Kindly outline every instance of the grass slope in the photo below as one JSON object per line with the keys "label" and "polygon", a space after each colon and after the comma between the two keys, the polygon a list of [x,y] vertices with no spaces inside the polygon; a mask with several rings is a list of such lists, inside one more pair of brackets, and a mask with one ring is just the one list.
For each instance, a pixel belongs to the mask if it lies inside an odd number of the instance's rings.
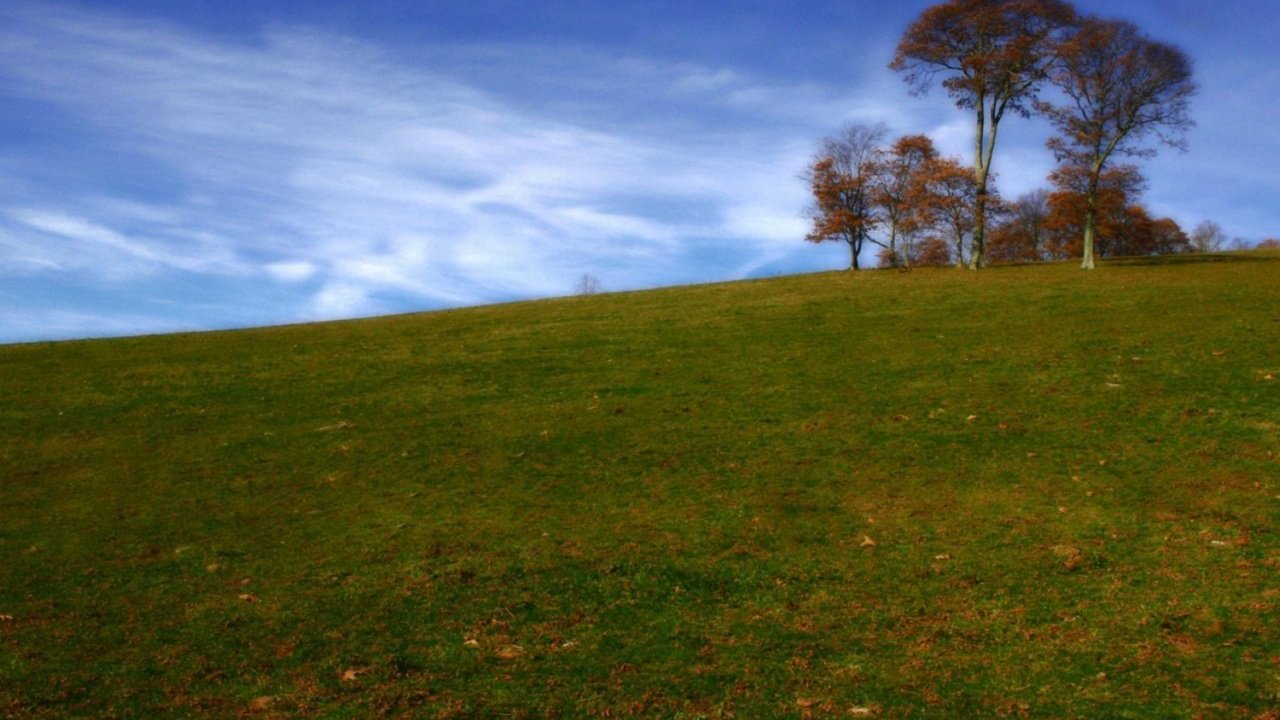
{"label": "grass slope", "polygon": [[836,273],[266,330],[0,347],[0,714],[10,717],[353,717],[983,717],[1275,717],[1280,688],[1280,383],[1280,255],[1109,265],[1092,274],[1063,265],[972,272]]}

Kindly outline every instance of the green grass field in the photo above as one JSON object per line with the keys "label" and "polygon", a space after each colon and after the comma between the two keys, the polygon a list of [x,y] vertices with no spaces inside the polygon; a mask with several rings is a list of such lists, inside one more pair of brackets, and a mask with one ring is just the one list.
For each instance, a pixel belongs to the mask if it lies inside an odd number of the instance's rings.
{"label": "green grass field", "polygon": [[1091,274],[1063,265],[952,271],[833,273],[261,330],[0,347],[0,717],[31,717],[898,717],[1277,718],[1280,698],[1280,253],[1110,263]]}

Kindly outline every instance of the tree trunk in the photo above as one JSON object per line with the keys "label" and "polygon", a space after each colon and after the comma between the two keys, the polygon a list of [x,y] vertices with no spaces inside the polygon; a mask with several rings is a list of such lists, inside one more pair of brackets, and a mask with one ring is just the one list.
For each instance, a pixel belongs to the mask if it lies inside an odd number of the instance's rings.
{"label": "tree trunk", "polygon": [[987,138],[986,98],[979,93],[976,110],[975,153],[974,169],[977,186],[974,213],[974,225],[972,235],[969,265],[969,269],[976,270],[984,266],[986,209],[988,177],[996,127],[994,119],[991,126],[991,139]]}
{"label": "tree trunk", "polygon": [[1086,210],[1083,246],[1083,254],[1081,266],[1082,269],[1090,270],[1095,269],[1094,254],[1094,240],[1096,221],[1096,211],[1092,206],[1094,201],[1091,199],[1089,203],[1090,207]]}
{"label": "tree trunk", "polygon": [[851,251],[851,263],[850,270],[855,271],[859,269],[859,260],[860,248],[856,242],[850,240],[849,244]]}
{"label": "tree trunk", "polygon": [[1097,210],[1098,188],[1103,159],[1096,159],[1093,163],[1086,195],[1086,209],[1081,269],[1095,270],[1094,249],[1094,244],[1097,220]]}
{"label": "tree trunk", "polygon": [[971,252],[968,266],[972,271],[985,267],[985,231],[987,194],[986,187],[986,172],[982,171],[979,178],[975,204],[975,219],[971,245]]}

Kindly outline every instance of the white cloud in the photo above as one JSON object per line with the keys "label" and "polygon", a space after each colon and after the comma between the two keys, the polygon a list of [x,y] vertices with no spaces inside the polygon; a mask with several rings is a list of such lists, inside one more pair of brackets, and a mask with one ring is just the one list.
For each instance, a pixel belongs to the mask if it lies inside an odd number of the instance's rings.
{"label": "white cloud", "polygon": [[9,249],[0,259],[0,266],[7,264],[26,265],[29,271],[41,269],[95,273],[118,280],[165,271],[232,275],[245,273],[247,269],[213,238],[194,234],[163,237],[132,237],[111,228],[59,210],[15,208],[3,213],[13,225],[13,229],[0,244]]}
{"label": "white cloud", "polygon": [[306,261],[283,261],[266,264],[266,270],[271,276],[281,282],[294,283],[306,281],[316,274],[317,268],[313,263]]}
{"label": "white cloud", "polygon": [[[0,272],[61,272],[123,281],[161,271],[266,277],[295,293],[315,293],[280,312],[306,306],[314,318],[341,317],[360,313],[564,293],[582,272],[593,272],[614,289],[740,275],[802,247],[804,188],[797,178],[816,133],[794,119],[838,98],[820,87],[758,82],[735,70],[632,60],[587,62],[570,81],[608,93],[635,92],[616,107],[645,109],[651,97],[689,95],[687,102],[778,124],[746,130],[739,123],[703,128],[693,115],[675,131],[655,132],[647,125],[534,109],[471,85],[447,65],[423,68],[392,60],[372,46],[348,38],[276,27],[251,44],[214,40],[169,25],[51,7],[40,11],[0,10],[0,94],[38,99],[85,124],[101,143],[134,159],[161,188],[114,192],[111,185],[77,188],[44,186],[13,164],[0,165],[0,182],[25,189],[22,198],[0,197]],[[674,267],[708,239],[724,249],[723,264]],[[556,50],[542,49],[530,62],[555,62]]]}
{"label": "white cloud", "polygon": [[316,294],[311,306],[312,318],[354,317],[371,312],[375,309],[368,296],[368,291],[365,287],[345,282],[336,282],[327,285]]}

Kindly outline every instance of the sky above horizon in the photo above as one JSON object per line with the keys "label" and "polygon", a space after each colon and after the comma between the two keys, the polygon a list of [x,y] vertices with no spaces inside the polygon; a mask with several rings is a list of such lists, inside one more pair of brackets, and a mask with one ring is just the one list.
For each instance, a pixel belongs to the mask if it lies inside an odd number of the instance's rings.
{"label": "sky above horizon", "polygon": [[[928,133],[944,153],[968,159],[972,120],[938,91],[917,98],[887,66],[902,30],[931,2],[639,2],[475,0],[467,2],[292,0],[107,0],[91,3],[13,2],[0,7],[0,343],[264,325],[385,314],[570,294],[585,273],[609,291],[845,268],[845,245],[804,243],[808,190],[800,176],[820,140],[846,122],[884,122],[892,134]],[[1207,219],[1251,243],[1280,234],[1280,140],[1271,129],[1280,72],[1271,50],[1280,4],[1248,1],[1209,5],[1190,0],[1143,0],[1121,3],[1077,2],[1082,11],[1132,20],[1154,37],[1180,46],[1192,57],[1201,91],[1194,101],[1189,153],[1166,150],[1140,164],[1149,181],[1144,204],[1188,229]],[[1052,164],[1044,122],[1012,118],[1003,123],[995,164],[1000,190],[1009,198],[1043,185]]]}

